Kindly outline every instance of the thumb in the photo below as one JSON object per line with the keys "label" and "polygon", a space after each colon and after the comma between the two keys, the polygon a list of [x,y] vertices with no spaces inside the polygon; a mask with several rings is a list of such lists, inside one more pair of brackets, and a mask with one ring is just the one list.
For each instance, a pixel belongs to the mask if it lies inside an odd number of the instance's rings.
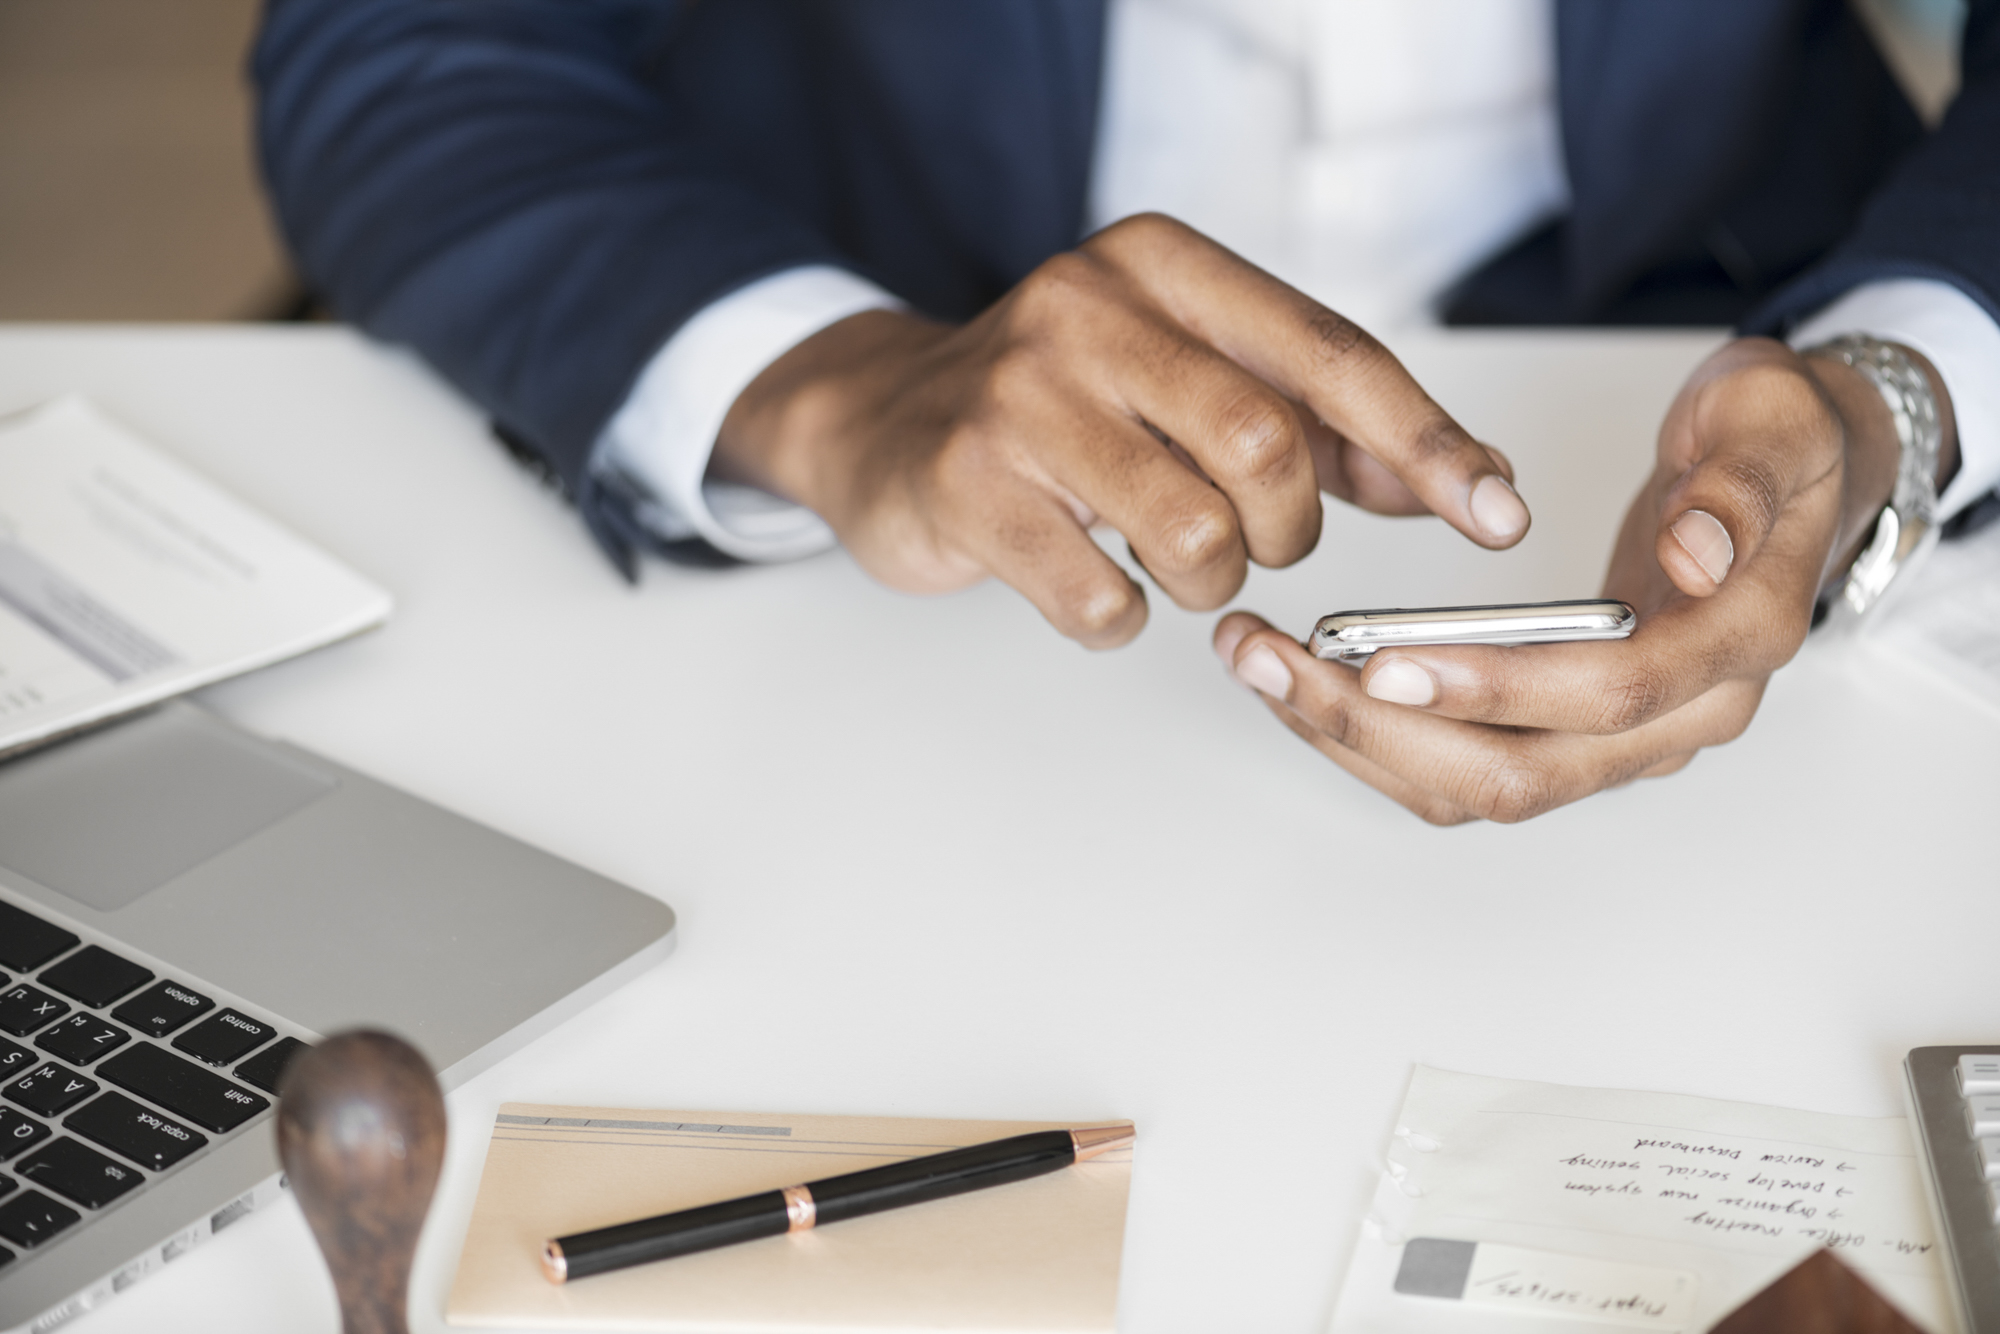
{"label": "thumb", "polygon": [[1696,598],[1711,596],[1764,545],[1787,507],[1802,492],[1829,478],[1836,479],[1842,437],[1839,419],[1807,372],[1761,359],[1703,386],[1685,427],[1693,438],[1683,443],[1693,461],[1664,495],[1654,550],[1661,569],[1681,592]]}

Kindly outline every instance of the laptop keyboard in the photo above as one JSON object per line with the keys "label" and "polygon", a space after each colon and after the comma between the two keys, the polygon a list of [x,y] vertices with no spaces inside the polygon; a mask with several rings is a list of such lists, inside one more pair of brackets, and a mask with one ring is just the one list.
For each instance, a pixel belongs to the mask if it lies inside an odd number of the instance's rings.
{"label": "laptop keyboard", "polygon": [[305,1044],[177,979],[157,976],[152,970],[13,905],[0,900],[0,1058],[0,1246],[0,1272],[22,1252],[49,1244],[218,1139],[239,1132],[271,1107],[284,1066]]}
{"label": "laptop keyboard", "polygon": [[1963,1328],[1970,1334],[2000,1334],[2000,1118],[1992,1104],[2000,1093],[2000,1045],[1921,1047],[1909,1051],[1905,1064],[1912,1100],[1917,1138],[1925,1162],[1925,1183],[1942,1235]]}

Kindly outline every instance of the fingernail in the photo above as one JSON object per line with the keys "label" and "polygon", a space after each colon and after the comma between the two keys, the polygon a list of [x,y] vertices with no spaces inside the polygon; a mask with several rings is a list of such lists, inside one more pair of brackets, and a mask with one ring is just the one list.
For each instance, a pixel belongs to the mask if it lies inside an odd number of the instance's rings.
{"label": "fingernail", "polygon": [[1235,667],[1236,675],[1241,682],[1266,695],[1282,700],[1287,698],[1292,687],[1292,676],[1282,661],[1268,646],[1257,645]]}
{"label": "fingernail", "polygon": [[1437,697],[1435,684],[1429,672],[1417,664],[1406,659],[1391,659],[1384,662],[1370,673],[1365,686],[1366,693],[1374,699],[1410,706],[1428,706]]}
{"label": "fingernail", "polygon": [[1247,627],[1239,629],[1220,630],[1212,643],[1212,647],[1224,666],[1232,670],[1236,650],[1249,631]]}
{"label": "fingernail", "polygon": [[1469,508],[1475,524],[1488,536],[1497,539],[1510,538],[1524,530],[1529,522],[1528,510],[1513,488],[1498,474],[1490,474],[1480,480],[1471,493]]}
{"label": "fingernail", "polygon": [[1725,528],[1711,515],[1701,510],[1690,510],[1677,520],[1670,530],[1682,547],[1709,576],[1718,587],[1727,576],[1733,563],[1733,544]]}

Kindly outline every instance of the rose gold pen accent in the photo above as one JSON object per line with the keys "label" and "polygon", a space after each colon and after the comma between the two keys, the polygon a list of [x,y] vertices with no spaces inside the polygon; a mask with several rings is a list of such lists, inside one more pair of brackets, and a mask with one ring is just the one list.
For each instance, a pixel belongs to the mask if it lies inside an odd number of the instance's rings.
{"label": "rose gold pen accent", "polygon": [[783,1197],[789,1222],[788,1231],[793,1233],[812,1229],[816,1222],[816,1206],[808,1186],[802,1184],[784,1188],[781,1193]]}
{"label": "rose gold pen accent", "polygon": [[1114,1150],[1128,1147],[1135,1143],[1136,1127],[1128,1123],[1122,1125],[1076,1128],[1069,1131],[1074,1149],[1074,1161],[1081,1162]]}
{"label": "rose gold pen accent", "polygon": [[541,1258],[541,1266],[545,1276],[552,1284],[563,1284],[567,1280],[567,1262],[559,1242],[554,1240],[550,1240],[545,1243]]}

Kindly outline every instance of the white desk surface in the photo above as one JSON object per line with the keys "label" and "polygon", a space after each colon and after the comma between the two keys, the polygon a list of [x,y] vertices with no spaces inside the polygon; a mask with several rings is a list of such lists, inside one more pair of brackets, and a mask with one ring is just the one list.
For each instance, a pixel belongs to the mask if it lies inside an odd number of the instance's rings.
{"label": "white desk surface", "polygon": [[[510,1099],[604,1105],[1136,1121],[1142,1132],[1125,1255],[1121,1324],[1127,1332],[1314,1331],[1324,1326],[1412,1062],[1502,1076],[1705,1094],[1857,1114],[1900,1111],[1900,1056],[1914,1044],[1995,1038],[1992,917],[2000,716],[1865,645],[1812,643],[1775,681],[1749,734],[1674,777],[1601,796],[1520,827],[1430,829],[1307,750],[1226,677],[1206,647],[1213,621],[1155,598],[1152,623],[1135,647],[1093,656],[1061,640],[1004,587],[921,601],[876,589],[843,556],[718,574],[652,566],[637,590],[615,579],[565,508],[504,459],[478,416],[410,359],[331,328],[0,330],[0,412],[73,388],[394,590],[400,607],[386,630],[207,693],[208,704],[665,898],[680,913],[681,945],[663,966],[451,1095],[453,1142],[414,1284],[414,1328],[437,1330],[496,1105]],[[1404,338],[1398,350],[1461,422],[1511,452],[1537,525],[1515,553],[1482,554],[1435,522],[1371,519],[1336,505],[1319,551],[1294,570],[1255,573],[1240,602],[1303,634],[1317,615],[1351,606],[1570,597],[1594,591],[1623,501],[1649,465],[1654,424],[1710,336],[1486,334]],[[288,1204],[254,1218],[73,1326],[91,1332],[336,1330],[333,1294],[299,1214]]]}

